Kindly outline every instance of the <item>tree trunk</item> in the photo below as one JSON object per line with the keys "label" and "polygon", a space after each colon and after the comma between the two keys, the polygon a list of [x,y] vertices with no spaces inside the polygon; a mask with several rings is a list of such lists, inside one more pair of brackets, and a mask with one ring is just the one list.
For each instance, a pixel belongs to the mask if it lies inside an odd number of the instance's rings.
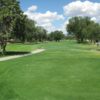
{"label": "tree trunk", "polygon": [[1,52],[4,56],[6,52],[7,41],[6,43],[6,41],[2,41],[1,44]]}

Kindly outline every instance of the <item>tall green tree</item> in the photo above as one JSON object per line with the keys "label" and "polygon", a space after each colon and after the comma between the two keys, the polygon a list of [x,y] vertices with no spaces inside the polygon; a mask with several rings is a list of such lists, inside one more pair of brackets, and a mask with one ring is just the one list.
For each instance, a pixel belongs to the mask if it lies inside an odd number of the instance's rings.
{"label": "tall green tree", "polygon": [[25,16],[22,15],[22,16],[16,18],[16,19],[13,25],[12,36],[12,38],[15,38],[15,40],[18,39],[22,41],[23,43],[25,40]]}
{"label": "tall green tree", "polygon": [[26,20],[25,29],[25,33],[26,35],[25,36],[27,41],[31,42],[35,40],[36,28],[36,22],[33,20],[31,20],[27,18]]}
{"label": "tall green tree", "polygon": [[22,42],[27,42],[25,41],[31,42],[33,40],[36,29],[35,25],[35,21],[28,19],[27,16],[23,15],[21,16],[17,18],[16,18],[13,29],[12,36],[13,38],[14,36],[16,41],[17,39]]}
{"label": "tall green tree", "polygon": [[2,53],[4,54],[6,50],[7,41],[9,38],[11,34],[10,35],[13,26],[14,20],[15,22],[16,17],[18,17],[23,14],[21,10],[20,9],[20,8],[18,0],[0,0],[0,42]]}

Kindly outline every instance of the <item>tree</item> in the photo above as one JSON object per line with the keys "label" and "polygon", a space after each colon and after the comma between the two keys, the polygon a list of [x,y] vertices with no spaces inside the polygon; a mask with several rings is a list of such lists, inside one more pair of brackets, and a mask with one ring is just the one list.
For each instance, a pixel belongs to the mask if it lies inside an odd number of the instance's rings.
{"label": "tree", "polygon": [[25,37],[28,42],[31,42],[35,40],[36,27],[36,22],[33,20],[31,20],[27,18],[26,20],[25,29],[25,35],[26,33]]}
{"label": "tree", "polygon": [[6,49],[7,41],[9,38],[11,34],[10,35],[13,25],[13,24],[16,18],[17,17],[21,15],[22,15],[22,11],[20,10],[19,3],[17,0],[0,0],[0,43],[3,55],[4,54],[5,54]]}
{"label": "tree", "polygon": [[84,40],[84,34],[82,33],[86,30],[84,28],[87,26],[85,20],[88,20],[86,21],[90,20],[87,16],[85,19],[82,17],[74,17],[69,20],[69,25],[68,23],[66,30],[67,28],[68,33],[71,34],[75,35],[76,38],[78,42],[83,42]]}
{"label": "tree", "polygon": [[88,28],[89,32],[88,33],[88,38],[90,41],[95,43],[97,39],[98,41],[100,38],[100,25],[97,23],[92,23]]}
{"label": "tree", "polygon": [[88,17],[74,17],[70,19],[69,22],[69,23],[66,28],[69,34],[71,34],[75,36],[78,43],[81,43],[88,39],[88,40],[95,41],[98,37],[99,35],[100,37],[99,33],[100,35],[100,25],[97,23],[93,21]]}
{"label": "tree", "polygon": [[25,23],[26,19],[26,16],[22,15],[22,16],[17,17],[13,25],[12,36],[12,38],[15,38],[15,40],[18,39],[22,41],[23,43],[25,40],[25,36],[26,34],[25,33],[26,29],[25,31],[26,27],[26,24],[25,26],[26,22]]}
{"label": "tree", "polygon": [[42,42],[46,40],[47,38],[47,32],[43,27],[39,26],[37,26],[36,29],[35,36],[34,37],[36,41]]}
{"label": "tree", "polygon": [[22,42],[27,42],[25,41],[31,42],[33,40],[36,29],[35,25],[35,21],[28,19],[27,16],[23,15],[17,18],[16,19],[15,23],[14,24],[12,35],[12,39],[14,37]]}
{"label": "tree", "polygon": [[57,31],[59,30],[52,32],[49,34],[49,40],[50,40],[53,41],[51,40],[59,41],[64,38],[64,35],[62,31]]}

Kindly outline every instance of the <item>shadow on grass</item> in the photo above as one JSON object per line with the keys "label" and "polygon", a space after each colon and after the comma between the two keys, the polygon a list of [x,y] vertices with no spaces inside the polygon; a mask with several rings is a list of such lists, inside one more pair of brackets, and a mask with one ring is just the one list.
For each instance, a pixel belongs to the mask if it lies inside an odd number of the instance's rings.
{"label": "shadow on grass", "polygon": [[20,51],[8,51],[4,54],[6,55],[2,55],[1,51],[0,54],[0,56],[7,56],[20,55],[29,54],[31,52],[26,52],[22,51],[24,52]]}

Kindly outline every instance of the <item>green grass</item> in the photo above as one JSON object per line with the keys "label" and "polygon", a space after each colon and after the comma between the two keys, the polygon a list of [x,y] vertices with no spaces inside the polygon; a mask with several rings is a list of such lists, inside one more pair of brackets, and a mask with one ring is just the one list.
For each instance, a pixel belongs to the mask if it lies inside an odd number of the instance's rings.
{"label": "green grass", "polygon": [[[43,48],[47,49],[46,50],[46,51],[39,54],[37,54],[26,57],[16,59],[3,62],[0,62],[0,100],[100,100],[100,52],[95,50],[99,49],[95,46],[86,44],[87,45],[80,44],[76,44],[76,42],[74,41],[63,41],[58,43],[54,42],[47,43],[41,44],[36,45],[36,47]],[[30,49],[34,48],[34,45],[30,45],[27,49],[32,48]],[[20,49],[19,48],[19,44],[18,46],[15,46],[16,50]]]}
{"label": "green grass", "polygon": [[33,50],[39,48],[39,44],[27,44],[17,43],[15,44],[8,44],[6,49],[8,50],[6,51],[24,51],[22,52],[27,51],[28,52]]}
{"label": "green grass", "polygon": [[13,55],[24,54],[22,53],[26,54],[24,53],[30,53],[28,52],[38,49],[42,48],[40,46],[40,44],[36,44],[30,43],[30,44],[16,43],[11,43],[7,45],[6,50],[6,54],[4,55],[3,56],[0,52],[0,57],[3,57]]}

